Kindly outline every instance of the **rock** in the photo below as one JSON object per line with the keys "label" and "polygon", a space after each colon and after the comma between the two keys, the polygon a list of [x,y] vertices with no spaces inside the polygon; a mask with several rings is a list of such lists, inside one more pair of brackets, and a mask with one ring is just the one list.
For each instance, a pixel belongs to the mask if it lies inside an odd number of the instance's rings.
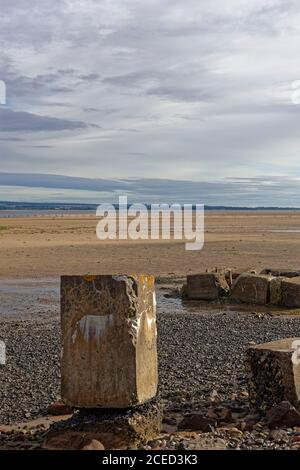
{"label": "rock", "polygon": [[270,429],[285,427],[291,428],[300,425],[300,414],[292,404],[287,401],[284,401],[279,404],[268,410],[266,416],[267,424]]}
{"label": "rock", "polygon": [[281,430],[275,429],[271,431],[269,437],[275,442],[280,444],[289,442],[290,439],[289,436],[285,430]]}
{"label": "rock", "polygon": [[248,349],[246,353],[246,368],[248,381],[249,397],[250,403],[252,407],[258,410],[265,410],[282,401],[288,401],[297,407],[300,406],[300,364],[297,365],[293,359],[295,353],[294,342],[298,338],[290,338],[254,346]]}
{"label": "rock", "polygon": [[210,434],[197,434],[188,438],[190,436],[185,436],[186,433],[178,433],[177,436],[179,438],[183,438],[180,440],[181,446],[179,447],[184,450],[209,451],[214,450],[212,451],[227,450],[227,444],[225,440]]}
{"label": "rock", "polygon": [[243,435],[243,432],[239,429],[234,426],[231,427],[227,426],[225,427],[223,427],[219,428],[219,431],[222,431],[227,433],[231,435],[239,437]]}
{"label": "rock", "polygon": [[155,296],[153,276],[142,275],[136,276],[118,276],[99,275],[95,276],[62,276],[61,281],[61,319],[63,350],[61,365],[62,387],[62,400],[70,406],[81,408],[115,407],[120,408],[141,404],[154,397],[157,391],[157,358]]}
{"label": "rock", "polygon": [[207,417],[215,421],[226,422],[231,422],[233,418],[232,415],[231,409],[223,407],[217,407],[215,408],[210,408],[207,413]]}
{"label": "rock", "polygon": [[269,302],[270,282],[270,277],[268,276],[251,274],[246,273],[239,276],[235,281],[232,288],[230,296],[232,300],[236,301],[250,304],[265,305]]}
{"label": "rock", "polygon": [[48,415],[57,416],[61,416],[71,414],[73,413],[73,408],[67,405],[61,401],[57,401],[53,403],[47,408],[47,413]]}
{"label": "rock", "polygon": [[161,403],[157,400],[153,400],[142,405],[129,409],[104,409],[82,410],[67,420],[61,421],[52,425],[47,433],[44,441],[43,448],[50,450],[82,448],[84,439],[99,441],[107,449],[135,449],[140,445],[156,437],[161,431],[163,409]]}
{"label": "rock", "polygon": [[92,440],[86,443],[81,449],[82,450],[89,450],[87,451],[94,450],[98,451],[101,450],[105,450],[105,448],[102,443],[94,439],[92,439]]}
{"label": "rock", "polygon": [[208,418],[204,416],[199,413],[195,413],[185,416],[184,418],[178,425],[178,430],[195,431],[207,432],[211,432],[214,428],[216,423],[215,420]]}
{"label": "rock", "polygon": [[294,308],[300,308],[300,277],[295,277],[297,278],[285,279],[287,280],[282,280],[281,284],[282,296],[282,303],[285,307]]}
{"label": "rock", "polygon": [[204,274],[188,275],[187,278],[186,295],[189,299],[206,300],[217,300],[219,297],[227,295],[229,291],[229,287],[224,274],[218,273],[202,273]]}

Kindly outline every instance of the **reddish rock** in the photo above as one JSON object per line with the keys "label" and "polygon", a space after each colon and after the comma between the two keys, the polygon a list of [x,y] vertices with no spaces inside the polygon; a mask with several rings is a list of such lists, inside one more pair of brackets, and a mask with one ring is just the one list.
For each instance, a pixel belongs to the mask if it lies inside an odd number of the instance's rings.
{"label": "reddish rock", "polygon": [[61,401],[57,401],[53,403],[47,408],[47,414],[54,416],[59,416],[71,414],[73,413],[73,408],[65,404]]}

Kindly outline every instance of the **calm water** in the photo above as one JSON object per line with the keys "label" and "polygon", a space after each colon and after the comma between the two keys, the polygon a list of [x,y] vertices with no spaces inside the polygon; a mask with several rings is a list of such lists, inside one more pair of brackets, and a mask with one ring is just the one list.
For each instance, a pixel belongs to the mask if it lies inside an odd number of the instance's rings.
{"label": "calm water", "polygon": [[93,210],[86,210],[82,211],[78,210],[0,210],[0,218],[7,218],[30,217],[53,216],[58,216],[87,215],[85,216],[95,215],[96,212]]}

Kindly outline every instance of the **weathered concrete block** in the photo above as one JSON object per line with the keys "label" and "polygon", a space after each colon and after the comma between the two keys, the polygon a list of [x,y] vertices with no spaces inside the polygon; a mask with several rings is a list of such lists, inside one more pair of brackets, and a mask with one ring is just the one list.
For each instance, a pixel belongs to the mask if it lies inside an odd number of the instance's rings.
{"label": "weathered concrete block", "polygon": [[288,338],[254,346],[248,349],[246,353],[246,367],[248,379],[249,399],[252,406],[257,409],[265,410],[270,408],[275,404],[281,403],[283,401],[288,401],[293,405],[299,409],[300,403],[300,362],[293,360],[296,354],[295,342],[300,338]]}
{"label": "weathered concrete block", "polygon": [[297,278],[286,279],[282,280],[281,284],[282,296],[282,305],[283,305],[290,308],[300,308],[300,277],[295,277]]}
{"label": "weathered concrete block", "polygon": [[78,413],[73,415],[70,419],[53,424],[46,435],[43,447],[49,450],[74,450],[81,449],[89,442],[95,440],[101,442],[105,449],[133,449],[144,443],[154,438],[160,433],[162,422],[163,408],[159,401],[155,399],[145,404],[128,410],[104,409],[106,410],[82,410]]}
{"label": "weathered concrete block", "polygon": [[96,276],[62,276],[61,281],[61,306],[62,352],[61,370],[62,382],[62,398],[70,406],[81,408],[113,407],[122,408],[144,403],[156,395],[158,378],[157,367],[156,308],[153,276],[142,275],[138,276],[118,276],[98,275]]}
{"label": "weathered concrete block", "polygon": [[202,273],[204,274],[188,275],[187,278],[186,295],[188,299],[207,300],[215,300],[222,296],[226,295],[229,291],[229,287],[224,274],[218,273]]}
{"label": "weathered concrete block", "polygon": [[264,305],[269,302],[269,297],[270,277],[268,276],[246,273],[240,275],[235,281],[232,288],[231,293],[231,299],[235,301],[252,304]]}

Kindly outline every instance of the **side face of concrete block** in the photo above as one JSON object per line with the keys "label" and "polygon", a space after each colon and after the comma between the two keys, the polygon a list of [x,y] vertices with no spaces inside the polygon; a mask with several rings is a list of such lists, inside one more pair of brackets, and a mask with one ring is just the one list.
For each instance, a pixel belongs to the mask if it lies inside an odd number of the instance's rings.
{"label": "side face of concrete block", "polygon": [[187,278],[186,294],[189,299],[202,300],[217,300],[220,296],[225,295],[230,290],[225,277],[225,274],[215,273],[202,273],[204,274],[188,275]]}
{"label": "side face of concrete block", "polygon": [[269,301],[270,276],[250,274],[246,273],[239,276],[235,281],[232,288],[231,293],[231,299],[238,302],[261,305],[266,305]]}
{"label": "side face of concrete block", "polygon": [[283,305],[290,308],[300,308],[300,277],[295,277],[297,278],[294,278],[283,280],[281,284],[282,288],[282,305]]}
{"label": "side face of concrete block", "polygon": [[154,280],[152,276],[63,276],[61,280],[61,306],[62,352],[61,370],[62,380],[62,397],[67,404],[76,407],[106,407],[114,407],[121,408],[143,403],[156,395],[157,385],[156,315],[155,306]]}
{"label": "side face of concrete block", "polygon": [[298,409],[300,405],[300,365],[294,364],[292,358],[295,351],[292,346],[294,341],[298,338],[289,338],[264,344],[249,348],[246,353],[246,362],[245,362],[248,380],[249,398],[252,407],[258,410],[266,410],[283,401],[288,401]]}

